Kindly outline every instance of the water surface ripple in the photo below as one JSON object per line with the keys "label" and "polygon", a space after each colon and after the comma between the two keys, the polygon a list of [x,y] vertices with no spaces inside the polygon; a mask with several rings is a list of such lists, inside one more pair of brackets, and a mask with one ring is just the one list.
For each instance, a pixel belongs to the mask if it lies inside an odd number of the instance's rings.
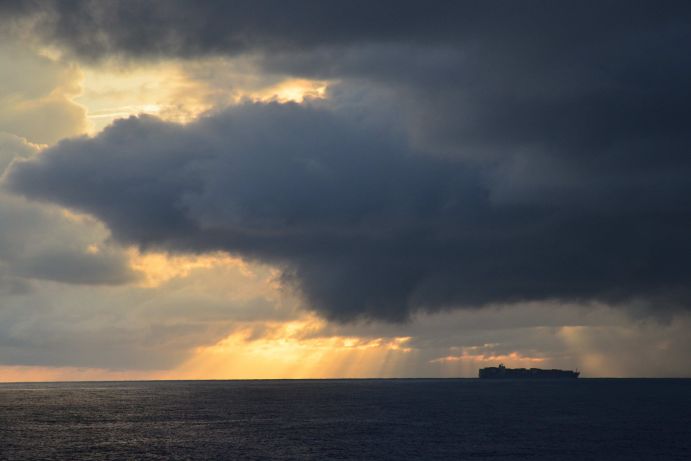
{"label": "water surface ripple", "polygon": [[450,379],[436,380],[183,381],[151,382],[0,384],[0,460],[115,460],[252,459],[261,460],[392,459],[547,460],[691,460],[691,380],[655,380],[491,381]]}

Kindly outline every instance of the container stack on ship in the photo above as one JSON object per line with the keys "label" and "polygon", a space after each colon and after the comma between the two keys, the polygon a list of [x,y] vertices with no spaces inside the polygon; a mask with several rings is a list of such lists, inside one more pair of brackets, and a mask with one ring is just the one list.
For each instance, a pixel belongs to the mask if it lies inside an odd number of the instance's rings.
{"label": "container stack on ship", "polygon": [[580,372],[568,370],[529,368],[519,368],[515,369],[507,368],[502,364],[497,367],[487,367],[479,370],[479,378],[484,379],[571,379],[578,378]]}

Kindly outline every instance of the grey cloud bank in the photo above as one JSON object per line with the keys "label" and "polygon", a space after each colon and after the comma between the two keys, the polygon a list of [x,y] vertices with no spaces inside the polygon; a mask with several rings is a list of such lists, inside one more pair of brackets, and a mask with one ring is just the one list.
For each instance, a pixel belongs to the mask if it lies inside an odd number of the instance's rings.
{"label": "grey cloud bank", "polygon": [[[172,368],[191,356],[199,346],[212,345],[246,323],[285,320],[295,314],[291,300],[276,301],[266,289],[263,270],[259,267],[251,277],[241,274],[237,267],[228,266],[214,269],[200,269],[185,277],[171,279],[157,287],[115,286],[83,286],[34,280],[31,293],[12,294],[4,293],[0,307],[0,356],[4,365],[63,366],[102,368],[114,370],[159,370]],[[235,284],[242,284],[244,290],[232,290]]]}
{"label": "grey cloud bank", "polygon": [[[107,231],[93,219],[80,222],[66,217],[61,210],[32,203],[10,194],[0,193],[0,291],[18,292],[31,290],[31,279],[41,279],[73,284],[96,285],[113,285],[130,283],[138,280],[138,274],[131,269],[125,253],[115,246],[107,244]],[[39,147],[18,137],[0,132],[0,177],[13,160],[35,156]],[[99,251],[87,251],[90,244]]]}

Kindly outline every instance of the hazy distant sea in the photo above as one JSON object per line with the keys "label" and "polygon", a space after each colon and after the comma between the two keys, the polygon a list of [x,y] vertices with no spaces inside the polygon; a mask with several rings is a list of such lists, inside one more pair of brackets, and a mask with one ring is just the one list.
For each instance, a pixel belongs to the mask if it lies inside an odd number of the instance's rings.
{"label": "hazy distant sea", "polygon": [[644,380],[502,381],[458,380],[354,380],[143,382],[20,384],[0,384],[0,459],[7,460],[240,459],[348,459],[591,460],[691,460],[691,380]]}

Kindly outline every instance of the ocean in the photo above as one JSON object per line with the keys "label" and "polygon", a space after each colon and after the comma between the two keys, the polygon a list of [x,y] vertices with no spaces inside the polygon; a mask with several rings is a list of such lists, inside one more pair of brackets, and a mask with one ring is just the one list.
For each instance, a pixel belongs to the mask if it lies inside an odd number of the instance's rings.
{"label": "ocean", "polygon": [[490,381],[474,379],[402,379],[398,380],[312,380],[111,382],[0,384],[0,460],[188,460],[248,459],[253,460],[437,460],[691,460],[691,379],[590,379],[543,381]]}

